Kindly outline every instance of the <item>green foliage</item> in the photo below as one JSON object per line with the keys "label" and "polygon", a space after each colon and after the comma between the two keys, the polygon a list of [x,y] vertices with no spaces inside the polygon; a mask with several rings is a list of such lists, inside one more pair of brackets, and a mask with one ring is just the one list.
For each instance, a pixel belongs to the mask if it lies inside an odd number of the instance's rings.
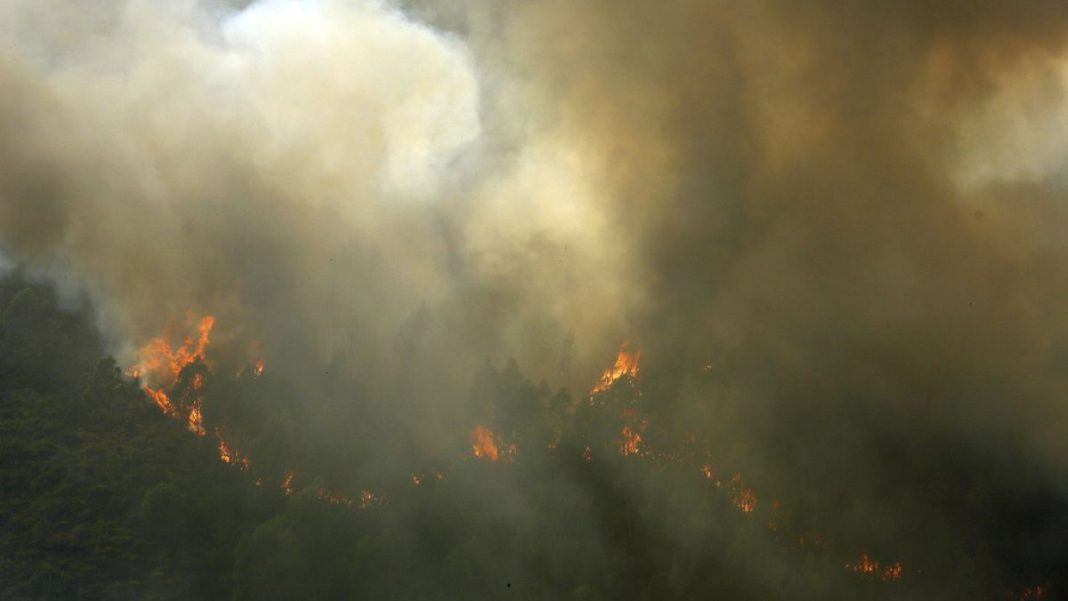
{"label": "green foliage", "polygon": [[0,337],[0,469],[0,599],[228,599],[234,549],[246,521],[254,523],[262,509],[246,502],[247,484],[217,462],[210,442],[190,435],[181,425],[160,415],[134,383],[123,377],[112,359],[100,359],[100,349],[83,316],[61,311],[49,289],[27,285],[7,302]]}
{"label": "green foliage", "polygon": [[[641,556],[625,550],[644,545],[632,504],[618,501],[620,484],[583,462],[579,453],[536,455],[563,425],[553,415],[571,404],[569,395],[527,382],[513,361],[499,372],[487,364],[476,379],[473,403],[485,410],[482,420],[509,441],[530,448],[534,458],[503,466],[466,458],[451,465],[444,480],[429,476],[415,487],[403,465],[405,439],[389,428],[390,411],[367,411],[368,403],[340,397],[322,401],[309,416],[293,403],[294,394],[264,377],[209,378],[203,392],[204,421],[210,433],[217,428],[256,460],[247,471],[219,462],[212,436],[196,437],[181,422],[163,415],[100,349],[83,316],[62,312],[48,289],[29,286],[8,295],[0,337],[5,352],[0,358],[0,487],[0,597],[14,599],[191,599],[500,598],[599,598],[628,589],[615,585]],[[209,376],[201,363],[187,366],[170,394],[179,407],[191,403],[193,375]],[[358,486],[370,481],[389,502],[361,509]],[[289,499],[278,489],[283,471],[299,470]],[[375,457],[368,465],[393,465],[395,476],[360,468],[360,457]],[[324,489],[344,493],[357,502],[333,504],[320,498]],[[455,457],[468,457],[462,433]],[[655,561],[635,575],[656,573]],[[624,546],[606,555],[604,544]]]}
{"label": "green foliage", "polygon": [[[830,548],[802,549],[767,528],[768,502],[752,515],[742,515],[725,493],[696,471],[691,448],[670,459],[618,455],[620,413],[625,409],[653,415],[633,380],[627,377],[590,399],[528,381],[513,361],[498,371],[490,362],[471,372],[470,413],[426,426],[455,442],[421,455],[419,442],[401,420],[414,405],[409,395],[426,394],[427,380],[401,382],[381,400],[355,386],[327,387],[325,398],[310,401],[305,392],[265,375],[212,376],[199,361],[185,368],[171,394],[179,406],[188,406],[201,393],[206,437],[190,433],[183,422],[164,416],[102,351],[85,314],[64,312],[49,289],[7,279],[0,285],[0,599],[288,600],[383,599],[792,599],[833,598],[829,591],[863,599],[920,598],[908,584],[887,585],[846,572]],[[465,435],[477,422],[491,428],[504,443],[520,446],[513,462],[473,459]],[[215,430],[254,461],[245,469],[218,461]],[[398,346],[419,357],[418,333],[430,327],[424,314]],[[963,583],[990,565],[957,562]],[[373,489],[377,500],[364,504],[362,489]],[[190,388],[197,374],[207,381],[202,390]]]}

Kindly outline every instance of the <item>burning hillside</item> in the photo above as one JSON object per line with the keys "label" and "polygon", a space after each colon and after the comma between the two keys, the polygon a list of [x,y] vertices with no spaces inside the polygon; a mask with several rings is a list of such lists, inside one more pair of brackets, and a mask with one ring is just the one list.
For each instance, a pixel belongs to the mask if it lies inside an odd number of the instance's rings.
{"label": "burning hillside", "polygon": [[[191,376],[187,392],[178,404],[170,402],[171,394],[182,389],[178,382],[190,366],[204,365],[214,319],[206,316],[197,323],[195,336],[186,336],[180,346],[172,347],[170,334],[153,338],[141,351],[141,362],[127,370],[127,375],[157,382],[168,382],[170,392],[144,384],[143,389],[165,416],[188,422],[190,432],[200,436],[206,435],[201,410],[205,378],[210,376],[210,371],[203,367]],[[639,371],[638,352],[632,354],[625,342],[612,368],[608,368],[590,393],[591,405],[600,408],[606,417],[613,415],[616,403],[625,405],[619,412],[622,428],[618,451],[622,457],[644,456],[650,469],[659,470],[691,460],[685,450],[677,448],[643,448],[641,434],[648,428],[648,419],[640,416],[637,407],[641,399],[641,389],[634,384]],[[758,509],[758,496],[745,484],[742,474],[736,472],[724,481],[715,475],[711,466],[706,464],[696,468],[698,475],[709,482],[742,514],[752,514]],[[518,458],[518,444],[505,442],[485,425],[477,425],[468,436],[472,457],[490,462],[515,463]],[[366,509],[384,502],[384,495],[363,488],[355,498],[317,484],[313,489],[315,497],[332,505],[341,505]],[[899,580],[905,572],[900,561],[883,565],[863,553],[858,561],[844,564],[847,570],[865,575],[874,575],[885,581]],[[212,432],[218,443],[219,460],[248,471],[251,466],[250,458],[228,445],[221,427],[215,427]],[[783,523],[781,512],[782,501],[775,501],[767,517],[767,528],[781,538],[800,541],[804,547],[805,534],[788,532],[792,525]],[[277,478],[281,490],[287,495],[294,493],[294,481],[302,480],[295,469],[287,468]],[[584,461],[593,462],[592,446],[604,451],[604,445],[591,438],[582,455]],[[254,362],[251,372],[257,378],[263,374],[263,359]],[[421,486],[426,477],[412,474],[409,481],[415,486]],[[617,385],[623,388],[624,398],[599,398],[619,393],[613,390]],[[446,475],[436,470],[432,475],[439,481]],[[259,487],[264,483],[262,474],[254,483]],[[567,415],[557,415],[554,419],[568,420]],[[550,444],[549,452],[557,448]]]}
{"label": "burning hillside", "polygon": [[1068,589],[1068,255],[1063,166],[1068,163],[1068,5],[1063,2],[666,2],[471,0],[120,0],[99,4],[0,0],[0,477],[0,597],[18,599],[118,598],[261,599],[265,598],[560,599],[1064,599]]}
{"label": "burning hillside", "polygon": [[[507,531],[522,500],[539,504],[530,510],[544,518],[536,535],[517,531],[490,546],[483,560],[492,562],[501,549],[560,567],[568,565],[584,580],[609,567],[596,561],[587,565],[558,550],[572,544],[585,551],[601,536],[619,537],[621,548],[630,555],[664,535],[631,530],[660,514],[689,525],[714,519],[720,533],[705,540],[734,546],[743,562],[772,558],[787,565],[806,566],[790,589],[799,599],[829,582],[841,590],[887,598],[911,598],[945,583],[948,557],[886,542],[874,524],[860,538],[806,500],[807,489],[789,490],[759,471],[753,476],[699,422],[689,422],[684,437],[657,410],[655,369],[642,368],[643,381],[624,376],[575,403],[541,391],[509,367],[479,376],[495,399],[482,423],[453,435],[464,451],[427,453],[390,464],[390,471],[336,469],[341,446],[316,455],[306,440],[324,435],[311,421],[288,418],[273,426],[264,419],[281,413],[272,392],[273,375],[250,360],[247,369],[222,369],[216,361],[215,322],[189,318],[187,333],[176,325],[146,346],[138,366],[126,371],[141,378],[139,401],[163,422],[180,424],[188,461],[205,449],[238,481],[281,514],[271,520],[282,520],[317,551],[355,519],[359,543],[336,548],[346,567],[374,544],[388,544],[379,557],[394,561],[414,549],[384,533],[400,522],[452,550],[438,565],[447,586],[458,594],[472,586],[454,581],[458,549],[470,548],[470,532]],[[339,425],[370,452],[390,452],[389,413],[363,407],[349,419],[334,413],[326,423]],[[1014,581],[982,580],[975,585],[988,596],[1016,599],[1057,599],[1052,573],[1038,571]],[[736,591],[744,598],[768,589],[756,572],[753,579],[733,584],[690,580],[684,591]],[[276,547],[260,542],[244,544],[238,558],[242,585],[277,575],[257,572],[249,557]],[[670,570],[669,557],[701,561],[691,548],[672,545],[664,556],[644,558],[631,569]],[[566,591],[581,586],[566,578],[560,586],[531,580],[523,586]],[[366,578],[406,590],[421,580],[402,583],[383,573]],[[170,488],[144,492],[146,507],[153,507]],[[90,384],[88,390],[120,391],[121,383]],[[603,499],[594,507],[574,506],[575,498]],[[589,520],[596,516],[609,521],[589,532]],[[531,422],[514,422],[510,417],[530,411]],[[455,514],[456,508],[471,506],[472,513]],[[222,518],[200,516],[205,525]],[[167,509],[178,517],[190,509]],[[158,391],[170,402],[160,407]],[[200,429],[188,427],[194,414]],[[250,542],[264,535],[247,532]],[[628,506],[640,497],[644,506]]]}
{"label": "burning hillside", "polygon": [[[127,369],[127,374],[134,378],[143,379],[145,392],[165,414],[182,418],[188,423],[191,431],[204,436],[200,411],[200,399],[198,393],[204,382],[204,373],[194,373],[190,382],[191,397],[178,408],[165,390],[173,388],[186,370],[204,362],[205,355],[214,321],[213,316],[205,316],[196,323],[196,335],[186,336],[177,348],[172,347],[171,340],[172,336],[168,334],[152,338],[140,351],[140,362]],[[175,325],[173,321],[168,330],[173,330]]]}
{"label": "burning hillside", "polygon": [[591,396],[608,389],[614,384],[623,378],[637,378],[639,370],[640,352],[631,353],[629,343],[624,343],[620,349],[613,365],[609,368],[605,369],[600,378],[591,391]]}
{"label": "burning hillside", "polygon": [[[765,525],[771,542],[813,558],[836,554],[844,560],[845,571],[889,583],[921,577],[924,568],[907,569],[901,561],[878,561],[865,552],[853,560],[840,542],[828,542],[820,531],[828,528],[799,513],[794,503],[777,499],[766,504],[738,470],[724,473],[701,461],[715,460],[715,444],[702,444],[693,430],[680,442],[678,437],[656,437],[655,425],[650,427],[651,403],[638,381],[640,353],[624,342],[613,364],[605,369],[583,403],[559,405],[544,417],[570,435],[565,447],[586,463],[599,465],[615,451],[621,458],[645,463],[642,469],[659,478],[658,472],[668,473],[683,464],[694,482],[705,482],[714,499],[717,495],[745,517]],[[173,322],[165,334],[152,338],[141,350],[139,362],[127,370],[127,375],[142,380],[144,392],[166,416],[185,422],[193,435],[207,435],[202,410],[206,382],[214,378],[208,354],[215,318],[208,316],[196,319],[191,315],[186,319],[191,331],[183,336]],[[352,496],[323,485],[321,477],[304,477],[284,459],[273,468],[254,464],[254,459],[232,446],[224,432],[235,431],[240,439],[249,439],[239,423],[213,425],[210,432],[217,442],[219,460],[257,474],[255,485],[274,482],[285,495],[293,495],[299,486],[312,491],[314,497],[330,505],[347,506],[365,510],[385,504],[388,497],[403,498],[411,492],[391,487],[387,493],[359,487]],[[467,436],[471,457],[493,463],[537,462],[561,452],[559,435],[543,432],[544,440],[534,440],[512,432],[539,451],[533,457],[519,455],[519,442],[507,442],[487,425],[477,424]],[[409,474],[409,486],[420,487],[426,483],[452,479],[455,467]],[[1018,588],[1011,598],[1041,598],[1050,590],[1048,585]],[[238,370],[237,379],[262,377],[265,363],[259,358],[248,369]],[[433,461],[454,466],[459,457],[438,457]],[[616,437],[600,438],[598,432],[610,433],[615,429]],[[358,486],[351,480],[341,488]]]}

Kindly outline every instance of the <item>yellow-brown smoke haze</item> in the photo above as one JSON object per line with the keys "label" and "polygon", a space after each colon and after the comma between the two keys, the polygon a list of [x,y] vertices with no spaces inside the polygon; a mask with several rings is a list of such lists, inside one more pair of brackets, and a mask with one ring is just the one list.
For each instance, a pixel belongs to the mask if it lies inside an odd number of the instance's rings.
{"label": "yellow-brown smoke haze", "polygon": [[336,335],[363,323],[362,335],[388,344],[393,331],[422,304],[481,303],[471,314],[492,322],[492,340],[478,340],[488,354],[553,354],[575,319],[596,329],[624,327],[617,307],[628,256],[612,232],[607,201],[589,186],[589,161],[565,138],[544,127],[504,154],[500,139],[482,126],[483,76],[463,39],[436,32],[379,2],[261,2],[237,11],[204,4],[117,3],[76,28],[84,10],[76,5],[11,2],[4,4],[5,56],[3,244],[13,256],[88,285],[105,309],[107,328],[134,345],[188,310],[219,313],[221,331],[240,336],[272,336],[270,329],[322,362],[352,341]]}
{"label": "yellow-brown smoke haze", "polygon": [[[0,10],[0,244],[8,256],[90,291],[119,353],[126,353],[187,311],[214,312],[222,340],[262,342],[269,360],[298,378],[338,364],[367,379],[396,368],[395,337],[422,307],[438,321],[424,337],[458,391],[482,359],[516,357],[524,371],[564,386],[562,341],[575,336],[573,390],[582,391],[625,338],[636,341],[667,415],[680,424],[703,423],[725,441],[721,450],[759,480],[815,483],[814,498],[836,479],[849,479],[854,492],[810,502],[849,529],[867,524],[878,538],[932,526],[920,491],[885,468],[877,441],[894,440],[902,461],[924,464],[936,453],[1011,450],[1012,460],[989,467],[1009,489],[1019,460],[1060,493],[1068,495],[1068,210],[1068,5],[1060,2],[679,2],[519,0],[257,2],[241,8],[208,2],[117,1],[104,10],[71,2],[1,1]],[[718,378],[712,389],[695,381],[706,365]]]}
{"label": "yellow-brown smoke haze", "polygon": [[616,299],[649,360],[682,370],[711,361],[725,365],[725,378],[757,397],[770,378],[791,389],[776,392],[774,402],[810,403],[817,388],[832,401],[915,403],[968,432],[1017,427],[1036,453],[1062,471],[1068,437],[1064,357],[1066,321],[1059,307],[1066,290],[1064,187],[1068,10],[1059,3],[902,3],[550,2],[456,2],[448,12],[417,1],[415,13],[441,14],[444,25],[457,22],[495,68],[510,70],[508,93],[534,98],[535,114],[548,113],[549,125],[523,139],[543,141],[548,130],[581,157],[597,205],[609,216],[623,276]]}

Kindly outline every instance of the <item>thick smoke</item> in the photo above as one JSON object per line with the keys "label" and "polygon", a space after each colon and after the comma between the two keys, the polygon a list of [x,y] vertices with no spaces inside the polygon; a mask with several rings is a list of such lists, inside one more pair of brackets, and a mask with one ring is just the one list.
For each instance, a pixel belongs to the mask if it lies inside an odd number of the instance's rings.
{"label": "thick smoke", "polygon": [[[863,3],[680,3],[669,8],[634,2],[523,3],[509,38],[527,53],[522,62],[550,88],[563,123],[597,155],[601,180],[638,262],[627,267],[642,286],[634,327],[654,371],[663,375],[660,412],[677,416],[677,425],[707,423],[723,452],[766,483],[800,496],[810,512],[846,531],[906,546],[915,558],[935,547],[949,555],[993,538],[1019,555],[1056,556],[1050,545],[1064,536],[1064,521],[1031,516],[1031,534],[1019,538],[957,526],[947,515],[1019,524],[1021,497],[1065,496],[1068,430],[1064,350],[1065,247],[1058,234],[1066,224],[1062,202],[1064,66],[1068,13],[1059,2],[1021,5],[900,3],[878,7]],[[941,487],[974,490],[974,497],[947,492]],[[712,383],[694,375],[707,363]]]}
{"label": "thick smoke", "polygon": [[[444,394],[424,404],[406,427],[418,432],[427,414],[456,417],[469,410],[460,400],[481,362],[516,357],[525,371],[581,393],[624,338],[643,348],[646,393],[664,437],[699,428],[723,458],[763,486],[788,496],[831,535],[915,557],[945,557],[980,540],[1010,547],[1038,537],[1036,554],[1064,558],[1065,523],[1041,523],[1018,541],[996,527],[1015,528],[1025,498],[1063,506],[1068,496],[1068,321],[1061,306],[1068,290],[1068,247],[1063,243],[1068,11],[1063,3],[796,3],[484,1],[420,2],[262,1],[241,8],[206,2],[159,3],[132,0],[90,10],[75,3],[3,0],[0,14],[0,245],[9,256],[90,293],[121,357],[189,311],[217,315],[219,346],[236,366],[259,353],[296,383],[336,369],[374,389],[411,359],[414,338]],[[691,525],[663,526],[666,537],[697,540],[703,529]],[[994,568],[1035,561],[1022,550]],[[952,523],[955,511],[981,526]],[[934,588],[936,598],[966,594]]]}
{"label": "thick smoke", "polygon": [[[107,329],[136,344],[185,311],[218,314],[222,334],[264,338],[276,361],[294,354],[318,365],[353,342],[340,334],[359,332],[360,346],[383,348],[391,331],[422,304],[436,306],[448,301],[483,304],[471,313],[492,324],[492,334],[474,333],[472,343],[497,354],[496,343],[532,347],[549,356],[566,333],[566,303],[611,306],[611,249],[601,247],[606,219],[585,188],[582,161],[548,140],[502,151],[502,142],[482,130],[480,78],[469,50],[458,38],[438,33],[382,3],[262,2],[237,11],[185,3],[177,9],[130,1],[90,20],[94,27],[66,28],[83,12],[76,6],[5,3],[5,22],[13,24],[5,57],[4,244],[12,255],[91,287],[105,309]],[[585,312],[593,324],[606,319],[600,309]],[[546,336],[531,345],[529,330]]]}

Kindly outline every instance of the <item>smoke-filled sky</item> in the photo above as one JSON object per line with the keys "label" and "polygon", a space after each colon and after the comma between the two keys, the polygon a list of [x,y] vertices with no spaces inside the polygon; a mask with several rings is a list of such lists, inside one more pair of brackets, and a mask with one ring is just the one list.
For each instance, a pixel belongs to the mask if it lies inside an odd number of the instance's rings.
{"label": "smoke-filled sky", "polygon": [[[478,364],[515,357],[526,374],[583,394],[625,339],[640,347],[646,373],[657,374],[663,414],[680,424],[705,420],[754,477],[777,481],[851,479],[857,497],[820,500],[827,513],[896,533],[925,500],[898,470],[936,479],[941,453],[973,458],[1006,491],[1026,472],[1030,485],[1068,497],[1068,185],[1068,4],[1061,2],[687,2],[464,0],[148,1],[0,0],[0,251],[71,290],[86,290],[119,359],[131,363],[140,345],[189,313],[216,315],[216,349],[235,364],[261,355],[295,381],[335,367],[369,383],[405,361],[398,339],[418,334],[448,386],[461,392]],[[433,411],[460,413],[445,394]],[[704,368],[715,375],[714,386],[694,382]]]}
{"label": "smoke-filled sky", "polygon": [[565,108],[550,101],[550,90],[513,59],[505,65],[490,41],[439,30],[384,2],[259,2],[240,8],[211,3],[120,2],[91,10],[76,3],[4,2],[3,246],[9,254],[90,289],[118,342],[137,342],[186,311],[217,313],[222,333],[262,337],[276,356],[285,347],[321,359],[352,342],[339,333],[355,329],[372,346],[421,306],[450,306],[466,332],[477,354],[520,354],[547,369],[568,333],[575,329],[584,357],[603,361],[629,326],[625,316],[640,292],[634,285],[634,252],[621,216],[600,184],[601,154],[566,123]]}

